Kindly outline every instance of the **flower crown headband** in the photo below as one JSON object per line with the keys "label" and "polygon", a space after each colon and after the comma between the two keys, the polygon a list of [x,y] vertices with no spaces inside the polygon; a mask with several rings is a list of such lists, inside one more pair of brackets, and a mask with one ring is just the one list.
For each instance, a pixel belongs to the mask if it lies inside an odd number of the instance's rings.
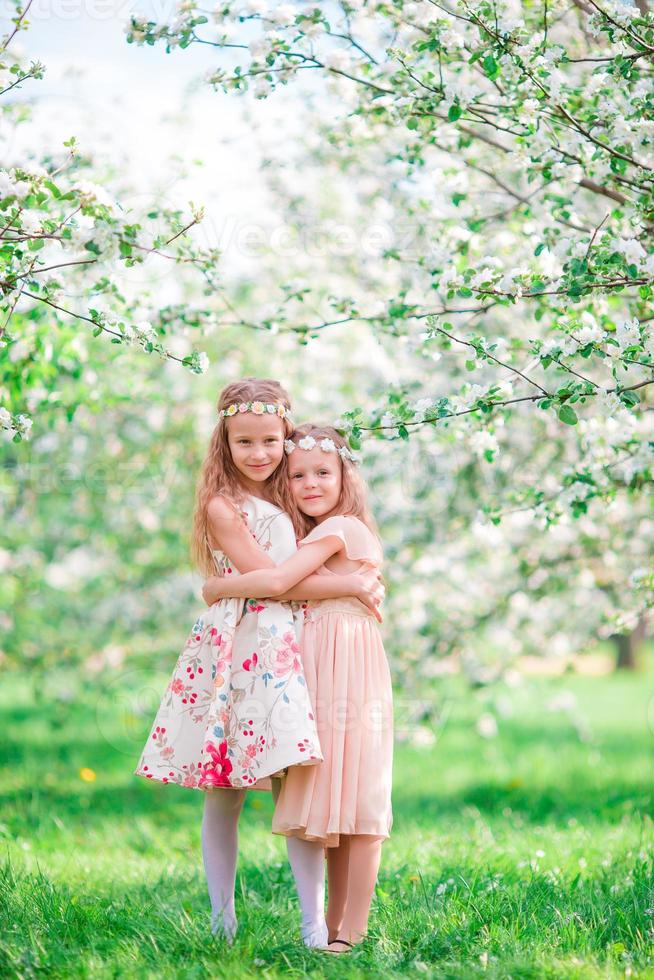
{"label": "flower crown headband", "polygon": [[251,412],[258,415],[269,414],[275,414],[282,418],[288,417],[288,411],[283,403],[265,403],[258,401],[250,401],[246,402],[234,403],[219,411],[218,414],[219,418],[231,417],[238,413]]}
{"label": "flower crown headband", "polygon": [[359,461],[346,446],[337,447],[331,438],[323,438],[318,442],[313,436],[306,435],[296,443],[291,439],[284,440],[284,447],[287,454],[291,454],[297,447],[307,451],[312,450],[317,445],[325,452],[338,454],[343,459],[347,459],[354,463]]}

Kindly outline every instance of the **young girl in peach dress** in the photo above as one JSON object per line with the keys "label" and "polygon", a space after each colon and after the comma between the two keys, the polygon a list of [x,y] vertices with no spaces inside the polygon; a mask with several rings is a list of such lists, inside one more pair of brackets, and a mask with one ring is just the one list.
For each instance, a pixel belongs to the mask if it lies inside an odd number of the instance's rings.
{"label": "young girl in peach dress", "polygon": [[[392,759],[392,694],[389,668],[375,616],[354,597],[308,602],[301,647],[304,671],[316,717],[323,762],[309,768],[292,766],[283,780],[274,815],[272,832],[324,844],[327,856],[329,895],[327,921],[330,953],[346,952],[364,937],[381,856],[381,846],[392,826],[391,791]],[[308,425],[296,429],[284,446],[289,455],[288,474],[292,495],[311,532],[298,542],[298,552],[279,566],[243,574],[235,583],[212,579],[204,588],[216,596],[272,597],[284,594],[307,575],[351,572],[366,565],[380,567],[383,553],[365,502],[365,487],[345,441],[333,428]]]}

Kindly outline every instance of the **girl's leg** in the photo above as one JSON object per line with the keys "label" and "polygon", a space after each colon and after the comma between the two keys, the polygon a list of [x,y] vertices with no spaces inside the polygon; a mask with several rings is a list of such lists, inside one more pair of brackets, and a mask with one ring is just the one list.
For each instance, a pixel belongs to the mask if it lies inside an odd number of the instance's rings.
{"label": "girl's leg", "polygon": [[296,885],[302,916],[301,933],[304,944],[309,947],[323,947],[327,944],[328,938],[324,907],[325,895],[325,862],[324,847],[320,842],[308,841],[295,837],[287,837],[287,850]]}
{"label": "girl's leg", "polygon": [[348,873],[350,850],[350,836],[341,834],[339,838],[339,846],[326,848],[328,873],[328,905],[326,918],[328,929],[329,942],[333,941],[339,934],[345,910],[348,887]]}
{"label": "girl's leg", "polygon": [[[286,837],[288,858],[294,877],[301,910],[301,933],[303,941],[307,947],[324,947],[327,942],[327,931],[324,908],[325,892],[325,859],[323,846],[320,842],[306,841],[296,837]],[[276,803],[281,786],[278,779],[272,779],[273,798]]]}
{"label": "girl's leg", "polygon": [[238,821],[246,793],[246,789],[216,789],[205,792],[201,838],[204,864],[211,906],[211,925],[212,933],[223,931],[228,941],[232,941],[237,929],[237,921],[235,913],[234,894],[238,844]]}
{"label": "girl's leg", "polygon": [[[349,845],[350,849],[347,882],[347,897],[342,921],[338,933],[338,939],[344,939],[351,943],[357,943],[366,935],[369,913],[381,858],[382,838],[365,835],[351,835]],[[340,951],[344,951],[347,947],[340,946]]]}

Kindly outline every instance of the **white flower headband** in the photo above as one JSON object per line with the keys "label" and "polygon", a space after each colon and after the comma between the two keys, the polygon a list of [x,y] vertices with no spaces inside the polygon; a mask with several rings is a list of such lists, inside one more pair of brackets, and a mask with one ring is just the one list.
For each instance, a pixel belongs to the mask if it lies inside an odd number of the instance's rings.
{"label": "white flower headband", "polygon": [[331,438],[322,438],[319,443],[314,437],[308,435],[300,439],[297,443],[290,439],[284,440],[284,447],[287,454],[291,453],[298,447],[309,452],[318,445],[322,451],[330,453],[336,453],[342,458],[348,459],[352,462],[359,462],[347,446],[337,447]]}
{"label": "white flower headband", "polygon": [[275,414],[282,418],[288,417],[288,412],[285,406],[281,403],[265,403],[258,401],[248,401],[250,402],[234,403],[218,412],[220,418],[227,417],[231,417],[238,413],[251,412],[258,415],[269,414]]}

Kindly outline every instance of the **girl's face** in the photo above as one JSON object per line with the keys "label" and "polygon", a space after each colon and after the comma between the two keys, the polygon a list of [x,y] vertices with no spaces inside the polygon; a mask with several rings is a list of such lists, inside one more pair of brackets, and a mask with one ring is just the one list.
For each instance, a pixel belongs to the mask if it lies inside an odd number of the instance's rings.
{"label": "girl's face", "polygon": [[284,433],[283,422],[278,416],[268,415],[256,415],[250,412],[237,414],[227,419],[228,443],[233,462],[247,488],[261,491],[261,486],[275,471],[281,462],[284,454]]}
{"label": "girl's face", "polygon": [[296,504],[302,513],[315,519],[318,524],[333,514],[340,498],[342,482],[341,462],[336,453],[327,453],[317,446],[310,450],[296,448],[289,456],[288,466],[290,487]]}

